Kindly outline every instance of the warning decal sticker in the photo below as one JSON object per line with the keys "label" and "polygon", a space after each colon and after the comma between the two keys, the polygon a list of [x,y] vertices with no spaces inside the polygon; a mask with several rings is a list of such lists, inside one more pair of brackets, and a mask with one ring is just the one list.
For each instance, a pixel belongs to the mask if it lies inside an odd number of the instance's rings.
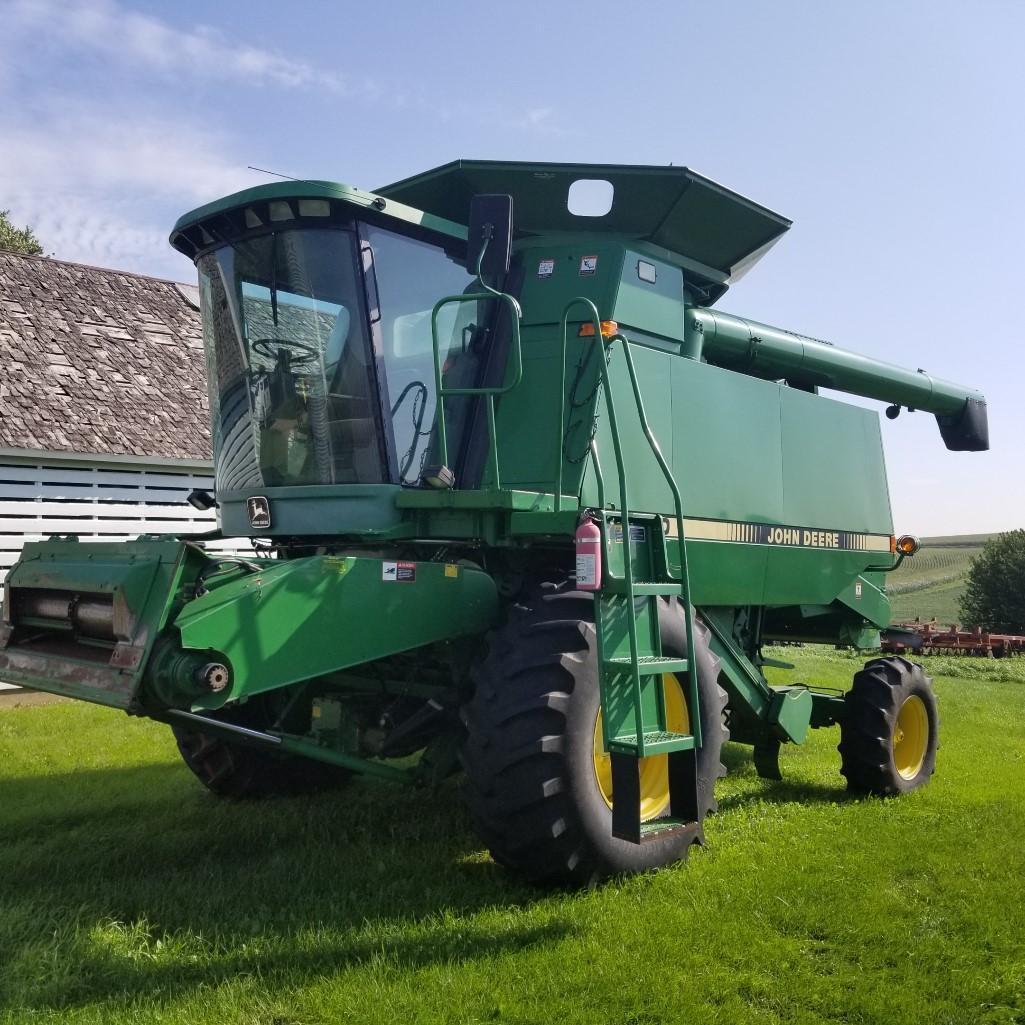
{"label": "warning decal sticker", "polygon": [[585,276],[594,275],[597,269],[598,255],[590,255],[581,257],[579,274]]}
{"label": "warning decal sticker", "polygon": [[[631,543],[644,543],[646,539],[646,528],[642,526],[631,524],[629,533]],[[613,539],[614,543],[621,544],[623,540],[623,532],[622,525],[615,525],[613,528]]]}
{"label": "warning decal sticker", "polygon": [[382,562],[382,580],[386,582],[415,582],[416,576],[416,563],[409,561],[399,561],[395,562]]}

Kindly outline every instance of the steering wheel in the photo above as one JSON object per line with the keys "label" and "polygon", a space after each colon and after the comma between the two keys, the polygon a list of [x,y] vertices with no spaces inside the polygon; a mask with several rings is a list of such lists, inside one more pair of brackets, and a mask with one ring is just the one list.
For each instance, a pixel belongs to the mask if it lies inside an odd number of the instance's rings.
{"label": "steering wheel", "polygon": [[320,355],[319,349],[310,344],[296,340],[277,337],[268,337],[255,340],[251,343],[252,351],[268,359],[275,359],[282,349],[294,354],[290,362],[293,367],[301,367],[309,365],[317,361]]}

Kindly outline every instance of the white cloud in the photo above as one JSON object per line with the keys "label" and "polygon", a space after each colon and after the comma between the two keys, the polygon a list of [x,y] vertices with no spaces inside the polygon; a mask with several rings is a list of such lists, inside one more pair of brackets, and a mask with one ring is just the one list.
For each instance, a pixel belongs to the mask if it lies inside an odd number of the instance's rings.
{"label": "white cloud", "polygon": [[286,88],[318,88],[340,93],[350,92],[342,75],[280,53],[251,46],[240,40],[229,39],[214,29],[202,25],[183,31],[149,15],[127,9],[109,0],[13,0],[5,10],[3,23],[8,42],[15,42],[19,37],[32,36],[39,45],[83,49],[119,63],[127,63],[160,73],[227,79]]}
{"label": "white cloud", "polygon": [[529,108],[522,116],[509,121],[510,126],[532,135],[555,137],[567,136],[571,133],[556,123],[556,112],[550,107]]}
{"label": "white cloud", "polygon": [[525,123],[532,126],[537,126],[546,123],[551,117],[553,112],[551,108],[546,107],[532,109],[528,111],[524,118]]}
{"label": "white cloud", "polygon": [[133,216],[130,210],[119,211],[116,206],[106,202],[95,203],[79,195],[59,194],[45,199],[38,195],[16,196],[10,198],[9,203],[18,221],[31,224],[38,238],[44,243],[46,252],[60,259],[186,281],[192,280],[196,275],[185,259],[169,248],[167,241],[168,230]]}
{"label": "white cloud", "polygon": [[172,198],[207,200],[257,182],[242,160],[234,161],[227,153],[222,139],[179,120],[165,120],[143,110],[99,111],[85,105],[69,106],[65,104],[22,122],[0,114],[0,125],[5,151],[0,167],[0,191],[12,192],[29,185],[34,192],[71,187],[87,192],[97,189],[154,192]]}
{"label": "white cloud", "polygon": [[262,181],[216,137],[179,121],[168,121],[139,110],[99,111],[82,104],[47,108],[28,121],[18,120],[9,107],[0,117],[0,137],[6,141],[0,163],[0,201],[11,209],[14,222],[31,225],[47,250],[59,258],[163,275],[189,276],[189,267],[168,248],[167,236],[176,213]]}
{"label": "white cloud", "polygon": [[114,0],[0,0],[0,209],[9,207],[16,222],[32,226],[48,251],[60,258],[161,275],[188,276],[188,267],[166,244],[173,218],[185,210],[267,179],[246,169],[248,162],[275,166],[273,137],[245,135],[227,103],[196,103],[198,83],[229,82],[241,88],[277,93],[304,90],[355,99],[362,105],[419,111],[436,122],[457,119],[488,126],[503,125],[533,135],[562,135],[550,108],[538,106],[518,115],[458,101],[452,108],[390,84],[386,89],[369,77],[355,74],[349,79],[297,57],[246,43],[244,27],[235,37],[182,20],[182,27]]}
{"label": "white cloud", "polygon": [[[240,86],[280,91],[310,89],[337,94],[349,91],[341,77],[306,61],[247,44],[203,26],[178,27],[110,0],[0,0],[0,208],[10,208],[16,223],[30,224],[48,251],[59,258],[163,275],[189,276],[189,267],[166,244],[173,218],[187,209],[265,180],[245,167],[257,154],[217,116],[179,96],[197,80],[231,81]],[[88,89],[76,97],[50,86],[47,68],[73,67],[85,60],[128,71],[134,88],[124,91],[113,76],[88,71]],[[354,92],[362,98],[374,96],[374,82],[361,79]]]}

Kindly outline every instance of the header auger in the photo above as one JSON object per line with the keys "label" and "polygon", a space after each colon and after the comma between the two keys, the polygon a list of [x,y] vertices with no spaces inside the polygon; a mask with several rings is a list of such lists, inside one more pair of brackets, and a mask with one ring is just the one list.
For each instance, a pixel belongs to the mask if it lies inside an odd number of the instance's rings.
{"label": "header auger", "polygon": [[[872,658],[844,697],[809,685],[770,687],[761,646],[776,639],[876,647],[891,615],[884,575],[915,549],[913,538],[894,540],[877,413],[818,394],[823,387],[934,414],[948,449],[986,449],[986,404],[980,393],[714,309],[722,294],[789,228],[789,221],[682,167],[456,162],[370,193],[329,182],[286,182],[250,189],[184,215],[170,239],[199,269],[216,466],[216,493],[192,501],[218,504],[220,531],[202,538],[148,536],[126,544],[87,544],[65,537],[28,545],[7,581],[0,637],[0,678],[145,715],[171,725],[186,763],[214,793],[243,798],[343,783],[359,773],[428,784],[463,768],[470,811],[483,839],[500,863],[537,881],[580,883],[676,861],[703,835],[726,739],[750,745],[760,774],[778,778],[779,745],[804,741],[809,729],[840,724],[842,770],[851,789],[883,795],[922,786],[934,770],[938,720],[930,682],[918,665],[899,657]],[[576,181],[597,180],[613,191],[610,208],[594,217],[572,213],[566,199]],[[224,558],[203,548],[222,536],[254,538],[255,556]]]}

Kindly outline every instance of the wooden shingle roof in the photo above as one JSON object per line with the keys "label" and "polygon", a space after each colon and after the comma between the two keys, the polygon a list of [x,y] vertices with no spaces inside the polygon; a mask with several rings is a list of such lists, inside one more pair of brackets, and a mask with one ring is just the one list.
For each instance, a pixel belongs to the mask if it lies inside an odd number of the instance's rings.
{"label": "wooden shingle roof", "polygon": [[0,448],[188,459],[210,459],[210,436],[200,313],[189,300],[196,288],[129,273],[0,251]]}

